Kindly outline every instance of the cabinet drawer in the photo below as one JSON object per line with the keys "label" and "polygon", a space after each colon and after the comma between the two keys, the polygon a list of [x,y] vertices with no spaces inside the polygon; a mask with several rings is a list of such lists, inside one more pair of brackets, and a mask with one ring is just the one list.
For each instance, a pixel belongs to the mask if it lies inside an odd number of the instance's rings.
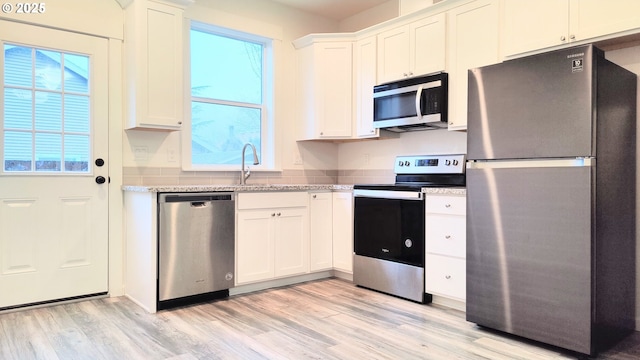
{"label": "cabinet drawer", "polygon": [[462,258],[466,257],[466,220],[464,216],[454,215],[445,215],[427,214],[426,218],[425,227],[426,242],[425,247],[427,253],[452,256]]}
{"label": "cabinet drawer", "polygon": [[306,207],[308,204],[308,192],[258,192],[256,193],[239,193],[237,197],[237,205],[239,210],[250,209],[275,208],[292,207]]}
{"label": "cabinet drawer", "polygon": [[425,198],[426,213],[431,213],[452,214],[457,215],[466,215],[466,196],[447,196],[431,195],[427,195]]}
{"label": "cabinet drawer", "polygon": [[444,256],[434,255],[427,255],[425,262],[425,292],[436,295],[462,300],[466,300],[466,263],[464,259],[452,258]]}

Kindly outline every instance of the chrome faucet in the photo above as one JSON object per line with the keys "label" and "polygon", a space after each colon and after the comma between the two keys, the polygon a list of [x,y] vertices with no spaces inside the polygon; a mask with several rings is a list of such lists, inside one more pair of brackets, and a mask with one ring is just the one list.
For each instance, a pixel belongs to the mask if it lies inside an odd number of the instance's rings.
{"label": "chrome faucet", "polygon": [[247,165],[246,172],[245,171],[245,153],[247,146],[250,146],[253,152],[253,165],[257,165],[259,164],[259,160],[257,154],[256,149],[254,145],[250,143],[246,143],[243,148],[242,151],[241,168],[241,172],[240,185],[246,185],[246,180],[249,178],[250,174],[250,169]]}

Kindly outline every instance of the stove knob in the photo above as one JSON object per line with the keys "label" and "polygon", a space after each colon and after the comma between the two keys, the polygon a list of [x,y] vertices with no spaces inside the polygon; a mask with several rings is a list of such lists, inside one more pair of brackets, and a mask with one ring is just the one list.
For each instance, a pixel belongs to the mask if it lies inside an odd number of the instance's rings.
{"label": "stove knob", "polygon": [[401,166],[399,167],[403,166],[403,161],[399,161],[398,164],[398,166]]}
{"label": "stove knob", "polygon": [[410,162],[408,160],[404,162],[404,166],[410,166]]}
{"label": "stove knob", "polygon": [[445,160],[445,164],[446,166],[450,166],[451,164],[451,160]]}
{"label": "stove knob", "polygon": [[456,166],[459,164],[458,160],[453,160],[453,165]]}

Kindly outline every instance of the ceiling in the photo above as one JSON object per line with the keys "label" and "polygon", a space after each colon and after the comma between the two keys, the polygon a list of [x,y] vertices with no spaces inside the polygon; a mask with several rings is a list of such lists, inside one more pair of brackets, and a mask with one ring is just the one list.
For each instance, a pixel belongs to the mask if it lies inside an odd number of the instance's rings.
{"label": "ceiling", "polygon": [[390,0],[271,0],[306,12],[307,12],[319,15],[339,21],[354,15],[368,9],[389,1]]}

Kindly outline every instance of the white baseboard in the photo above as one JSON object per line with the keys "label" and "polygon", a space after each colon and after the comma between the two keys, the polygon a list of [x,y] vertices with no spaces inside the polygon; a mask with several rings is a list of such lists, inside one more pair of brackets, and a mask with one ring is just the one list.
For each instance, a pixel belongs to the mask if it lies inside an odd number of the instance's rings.
{"label": "white baseboard", "polygon": [[333,275],[331,270],[326,271],[290,277],[243,285],[237,286],[229,290],[229,295],[236,295],[278,287],[290,285],[298,283],[332,277]]}

